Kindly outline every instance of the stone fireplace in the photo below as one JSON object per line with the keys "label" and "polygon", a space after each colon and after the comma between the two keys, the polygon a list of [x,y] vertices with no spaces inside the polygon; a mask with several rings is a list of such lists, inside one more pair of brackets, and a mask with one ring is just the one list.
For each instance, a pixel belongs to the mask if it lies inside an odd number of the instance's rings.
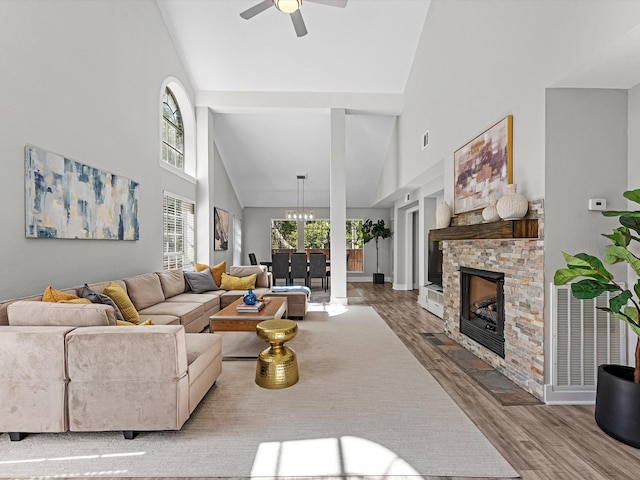
{"label": "stone fireplace", "polygon": [[[523,388],[538,398],[543,399],[544,375],[544,332],[543,209],[542,201],[530,202],[528,218],[537,218],[537,232],[530,232],[520,238],[501,238],[499,233],[491,232],[492,238],[476,238],[483,235],[457,235],[460,230],[464,232],[473,231],[475,226],[435,230],[446,236],[445,230],[451,230],[454,238],[442,239],[443,253],[444,328],[447,335]],[[469,335],[468,325],[460,318],[466,315],[462,297],[465,279],[463,272],[489,271],[481,281],[477,296],[469,300],[472,306],[489,300],[490,295],[483,291],[502,287],[502,326],[495,325],[499,339],[491,337],[494,345],[483,345],[482,337],[487,335],[476,335],[479,329],[493,330],[492,322],[485,320],[477,323],[474,334]],[[485,224],[483,229],[500,228],[505,225]],[[498,309],[497,300],[493,309]],[[494,222],[498,224],[505,224],[508,222]]]}

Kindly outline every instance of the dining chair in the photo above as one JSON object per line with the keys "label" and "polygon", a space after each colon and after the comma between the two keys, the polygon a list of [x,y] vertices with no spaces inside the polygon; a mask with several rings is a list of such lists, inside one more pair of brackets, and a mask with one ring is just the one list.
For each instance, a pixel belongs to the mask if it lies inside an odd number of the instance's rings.
{"label": "dining chair", "polygon": [[322,287],[326,292],[328,283],[327,278],[326,258],[326,254],[322,253],[310,253],[309,274],[309,287],[311,287],[313,278],[320,278],[322,281]]}
{"label": "dining chair", "polygon": [[277,279],[285,279],[285,286],[290,284],[291,279],[289,269],[289,253],[276,253],[272,255],[272,270],[271,270],[273,281],[273,286],[277,285]]}
{"label": "dining chair", "polygon": [[257,259],[256,258],[255,253],[249,253],[248,256],[249,256],[250,264],[253,265],[258,265]]}
{"label": "dining chair", "polygon": [[294,284],[295,280],[300,278],[304,279],[304,285],[307,286],[308,284],[307,253],[293,253],[291,256],[291,265],[290,276],[291,284]]}

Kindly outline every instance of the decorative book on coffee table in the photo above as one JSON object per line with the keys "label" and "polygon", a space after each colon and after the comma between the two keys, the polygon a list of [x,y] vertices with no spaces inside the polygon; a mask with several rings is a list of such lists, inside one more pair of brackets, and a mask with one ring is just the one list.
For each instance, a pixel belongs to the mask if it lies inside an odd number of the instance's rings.
{"label": "decorative book on coffee table", "polygon": [[255,313],[260,311],[264,308],[265,304],[265,303],[260,301],[258,302],[257,302],[253,305],[248,305],[243,303],[239,304],[236,308],[239,313],[245,312],[250,313]]}

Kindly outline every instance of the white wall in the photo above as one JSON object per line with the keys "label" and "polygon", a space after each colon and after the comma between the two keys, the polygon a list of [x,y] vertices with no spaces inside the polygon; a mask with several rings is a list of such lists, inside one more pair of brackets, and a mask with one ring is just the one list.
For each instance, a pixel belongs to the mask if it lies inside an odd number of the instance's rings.
{"label": "white wall", "polygon": [[[168,76],[178,79],[192,98],[193,94],[188,78],[174,49],[155,2],[149,1],[128,2],[94,1],[19,2],[4,1],[0,7],[0,38],[1,52],[0,87],[3,93],[0,100],[0,158],[4,180],[0,196],[4,208],[1,219],[0,248],[0,300],[42,292],[47,285],[62,288],[156,270],[162,268],[162,192],[164,188],[195,198],[195,186],[175,179],[159,166],[160,151],[159,104],[162,84]],[[128,177],[140,183],[140,241],[117,241],[38,239],[25,239],[24,188],[24,146],[32,144],[75,160]]]}
{"label": "white wall", "polygon": [[[283,219],[285,208],[244,208],[243,213],[243,251],[242,258],[244,264],[248,264],[248,253],[254,252],[259,262],[271,259],[271,246],[270,242],[271,228],[271,219]],[[347,273],[348,281],[372,281],[372,274],[376,272],[376,257],[375,242],[372,241],[365,245],[363,254],[364,258],[364,273]],[[346,219],[361,219],[365,220],[369,218],[375,221],[382,218],[387,226],[391,226],[389,209],[347,209]],[[379,241],[379,259],[380,271],[384,273],[389,277],[391,273],[391,262],[392,240],[387,239]],[[329,219],[329,209],[314,208],[317,219]]]}
{"label": "white wall", "polygon": [[[207,107],[196,107],[198,135],[197,140],[198,159],[197,164],[197,214],[196,219],[197,243],[196,262],[205,264],[214,265],[224,261],[229,266],[233,264],[234,247],[236,243],[234,225],[235,220],[242,222],[242,209],[231,183],[214,140],[215,125],[212,111]],[[229,213],[229,235],[228,250],[214,251],[214,235],[215,223],[213,213],[215,206]]]}
{"label": "white wall", "polygon": [[[519,191],[530,199],[544,198],[544,181],[545,89],[575,69],[596,51],[623,35],[636,24],[640,14],[640,2],[589,2],[522,0],[516,1],[497,1],[451,0],[431,3],[413,66],[405,90],[405,108],[399,119],[397,156],[390,154],[384,167],[385,179],[379,186],[376,198],[384,198],[394,191],[405,186],[435,163],[445,160],[444,195],[446,201],[451,202],[453,182],[453,151],[508,114],[514,117],[514,138],[513,177]],[[422,151],[420,139],[425,130],[430,130],[430,146]]]}

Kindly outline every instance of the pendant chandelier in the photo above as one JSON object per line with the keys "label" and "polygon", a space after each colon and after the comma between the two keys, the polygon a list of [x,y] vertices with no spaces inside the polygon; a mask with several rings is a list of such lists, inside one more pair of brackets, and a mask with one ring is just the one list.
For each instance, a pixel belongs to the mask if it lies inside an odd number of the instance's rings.
{"label": "pendant chandelier", "polygon": [[[297,193],[296,210],[288,210],[286,213],[286,218],[294,220],[312,220],[315,216],[313,210],[305,210],[305,181],[308,175],[305,174],[301,175],[297,175]],[[302,199],[302,204],[300,204],[300,196]],[[302,190],[302,196],[299,195]]]}

